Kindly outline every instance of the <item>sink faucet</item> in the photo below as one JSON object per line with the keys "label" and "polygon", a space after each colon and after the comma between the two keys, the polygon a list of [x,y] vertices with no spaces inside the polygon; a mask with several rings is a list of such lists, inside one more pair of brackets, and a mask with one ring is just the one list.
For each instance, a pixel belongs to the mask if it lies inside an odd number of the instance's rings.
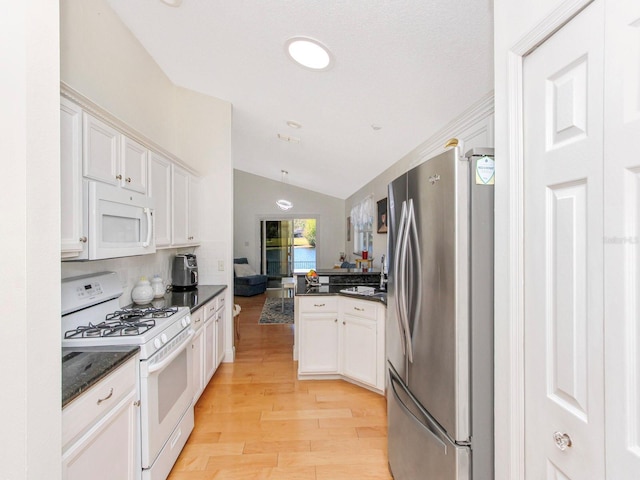
{"label": "sink faucet", "polygon": [[383,289],[382,290],[386,289],[387,278],[385,272],[386,267],[385,262],[385,256],[384,253],[381,257],[381,264],[380,285],[380,289]]}

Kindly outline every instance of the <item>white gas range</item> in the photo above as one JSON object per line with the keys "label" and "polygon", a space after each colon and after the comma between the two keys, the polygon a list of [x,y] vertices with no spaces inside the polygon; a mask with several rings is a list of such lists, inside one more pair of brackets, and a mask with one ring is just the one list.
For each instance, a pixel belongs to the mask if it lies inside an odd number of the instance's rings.
{"label": "white gas range", "polygon": [[192,361],[189,347],[195,332],[191,327],[189,307],[164,307],[120,308],[118,300],[123,291],[118,278],[114,272],[102,272],[62,280],[62,312],[61,325],[62,346],[74,348],[104,346],[140,346],[140,408],[142,480],[165,480],[193,428],[194,423],[193,408]]}

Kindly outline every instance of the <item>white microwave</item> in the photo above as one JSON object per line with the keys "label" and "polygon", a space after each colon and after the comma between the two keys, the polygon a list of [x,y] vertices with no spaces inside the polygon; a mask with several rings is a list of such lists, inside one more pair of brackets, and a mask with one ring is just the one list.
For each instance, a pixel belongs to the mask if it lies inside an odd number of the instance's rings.
{"label": "white microwave", "polygon": [[83,189],[84,236],[86,240],[84,250],[80,255],[68,260],[96,260],[156,253],[153,218],[154,202],[150,197],[118,187],[93,181],[83,180]]}

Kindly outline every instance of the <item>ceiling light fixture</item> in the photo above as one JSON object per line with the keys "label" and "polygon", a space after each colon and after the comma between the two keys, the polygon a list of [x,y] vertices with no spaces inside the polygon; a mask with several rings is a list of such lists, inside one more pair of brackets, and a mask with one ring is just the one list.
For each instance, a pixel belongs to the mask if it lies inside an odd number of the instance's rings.
{"label": "ceiling light fixture", "polygon": [[307,68],[317,71],[325,70],[329,69],[333,62],[333,58],[327,47],[317,40],[307,37],[292,37],[285,42],[285,47],[288,54],[295,62]]}
{"label": "ceiling light fixture", "polygon": [[[283,211],[287,211],[293,208],[293,203],[290,201],[283,198],[276,200],[276,205]],[[288,175],[288,171],[284,170],[281,170],[282,179],[282,183],[286,185],[286,175]]]}
{"label": "ceiling light fixture", "polygon": [[285,123],[288,125],[288,126],[294,129],[298,129],[302,128],[302,125],[300,123],[290,120]]}
{"label": "ceiling light fixture", "polygon": [[161,0],[162,2],[163,3],[169,6],[174,7],[179,7],[182,3],[183,0]]}

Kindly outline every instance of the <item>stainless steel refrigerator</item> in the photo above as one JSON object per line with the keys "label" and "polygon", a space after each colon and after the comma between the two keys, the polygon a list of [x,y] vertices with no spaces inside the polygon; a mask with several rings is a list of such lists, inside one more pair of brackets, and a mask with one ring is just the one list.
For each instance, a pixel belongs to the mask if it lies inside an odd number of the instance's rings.
{"label": "stainless steel refrigerator", "polygon": [[493,149],[475,149],[462,156],[457,146],[421,164],[388,185],[389,236],[388,297],[386,336],[388,379],[387,395],[389,468],[395,480],[490,480],[494,478],[493,457],[493,221],[494,214]]}

